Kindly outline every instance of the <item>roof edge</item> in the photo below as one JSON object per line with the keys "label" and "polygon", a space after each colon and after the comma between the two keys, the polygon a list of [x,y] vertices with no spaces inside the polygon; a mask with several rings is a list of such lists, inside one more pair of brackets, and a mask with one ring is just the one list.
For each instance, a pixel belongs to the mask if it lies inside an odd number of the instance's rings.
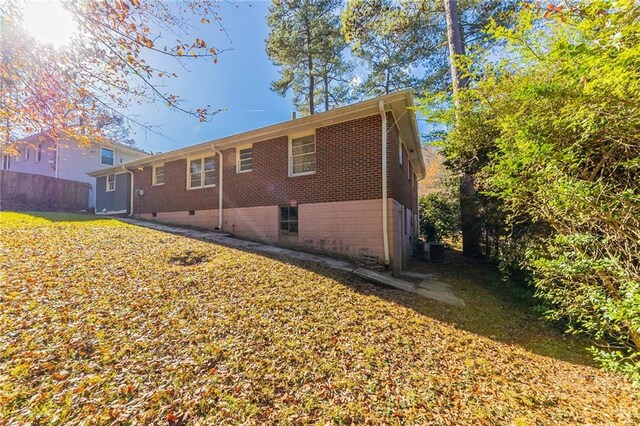
{"label": "roof edge", "polygon": [[[378,104],[381,100],[388,104],[404,100],[411,116],[414,138],[419,142],[419,135],[415,121],[415,115],[412,109],[413,105],[413,100],[410,90],[406,89],[320,113],[278,123],[264,127],[220,138],[199,143],[163,153],[147,156],[111,167],[87,172],[89,176],[96,177],[116,173],[125,169],[146,166],[161,162],[182,158],[214,147],[220,149],[230,148],[242,144],[267,140],[294,132],[303,131],[311,127],[323,127],[371,115],[379,114]],[[425,173],[424,161],[420,167],[423,178]]]}

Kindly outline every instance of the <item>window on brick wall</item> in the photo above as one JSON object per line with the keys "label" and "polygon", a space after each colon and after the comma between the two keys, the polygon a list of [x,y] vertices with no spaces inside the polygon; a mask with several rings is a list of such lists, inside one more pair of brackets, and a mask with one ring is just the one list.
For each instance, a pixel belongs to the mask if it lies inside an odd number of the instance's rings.
{"label": "window on brick wall", "polygon": [[163,185],[165,181],[165,169],[164,164],[160,164],[162,165],[154,165],[153,168],[153,184],[154,186]]}
{"label": "window on brick wall", "polygon": [[298,234],[298,207],[282,206],[280,209],[280,232],[286,234]]}
{"label": "window on brick wall", "polygon": [[315,135],[309,135],[301,137],[289,139],[289,176],[295,176],[311,174],[315,173],[316,169],[316,146]]}
{"label": "window on brick wall", "polygon": [[403,145],[402,141],[399,141],[399,164],[402,165],[403,165],[404,161],[404,156]]}
{"label": "window on brick wall", "polygon": [[237,155],[237,162],[236,160],[237,168],[237,173],[249,172],[252,171],[253,165],[253,149],[251,145],[247,147],[240,147],[236,149]]}
{"label": "window on brick wall", "polygon": [[191,159],[188,162],[188,189],[192,189],[208,187],[213,187],[216,183],[216,166],[215,155],[206,157]]}
{"label": "window on brick wall", "polygon": [[115,191],[116,185],[115,174],[109,174],[108,176],[107,174],[106,185],[106,191],[109,192]]}

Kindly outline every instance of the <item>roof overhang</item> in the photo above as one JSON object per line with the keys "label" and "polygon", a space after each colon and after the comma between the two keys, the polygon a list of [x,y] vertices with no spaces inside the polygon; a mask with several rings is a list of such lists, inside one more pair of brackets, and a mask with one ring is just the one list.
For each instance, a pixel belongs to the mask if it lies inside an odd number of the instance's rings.
{"label": "roof overhang", "polygon": [[425,176],[425,169],[415,115],[413,108],[413,99],[409,90],[392,93],[358,103],[324,112],[246,132],[189,146],[175,150],[138,159],[116,166],[88,172],[89,176],[96,177],[123,171],[123,167],[131,170],[136,168],[210,152],[213,147],[220,150],[281,137],[364,117],[379,114],[379,102],[384,101],[385,110],[393,113],[402,139],[407,147],[409,153],[409,157],[420,180]]}
{"label": "roof overhang", "polygon": [[[97,138],[93,136],[88,136],[86,146],[80,145],[79,146],[86,148],[93,147],[99,147],[101,146],[116,149],[138,157],[146,157],[152,155],[145,151],[120,143],[104,138]],[[47,141],[50,142],[58,142],[62,143],[67,142],[78,144],[78,141],[75,141],[67,135],[63,135],[56,137],[53,136],[47,131],[32,134],[20,140],[28,143],[36,141],[41,142]]]}

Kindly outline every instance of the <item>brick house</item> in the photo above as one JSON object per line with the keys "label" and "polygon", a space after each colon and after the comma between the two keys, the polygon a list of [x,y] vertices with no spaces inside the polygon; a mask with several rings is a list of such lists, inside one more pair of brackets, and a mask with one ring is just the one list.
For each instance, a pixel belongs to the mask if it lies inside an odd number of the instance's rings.
{"label": "brick house", "polygon": [[122,165],[89,173],[97,179],[96,213],[101,214],[132,214],[147,219],[221,230],[241,237],[290,246],[298,246],[376,262],[400,269],[409,255],[418,232],[417,203],[418,180],[426,175],[410,91],[401,91],[348,106],[235,135],[128,162]]}

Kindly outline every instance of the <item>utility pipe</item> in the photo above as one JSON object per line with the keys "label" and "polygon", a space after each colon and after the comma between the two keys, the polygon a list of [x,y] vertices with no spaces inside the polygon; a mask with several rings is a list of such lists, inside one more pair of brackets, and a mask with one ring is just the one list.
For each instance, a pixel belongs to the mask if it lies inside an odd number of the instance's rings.
{"label": "utility pipe", "polygon": [[[130,217],[134,216],[134,173],[126,168],[126,166],[122,166],[122,169],[130,174],[130,205],[130,211],[128,215]],[[114,178],[115,180],[115,175]]]}
{"label": "utility pipe", "polygon": [[221,150],[218,150],[212,143],[211,148],[219,157],[219,222],[218,229],[221,231],[223,227],[223,156]]}
{"label": "utility pipe", "polygon": [[388,196],[387,179],[387,119],[383,100],[379,101],[379,106],[382,122],[382,199],[382,209],[383,231],[384,264],[388,266],[390,262],[389,257],[389,244],[388,221],[388,211],[387,200]]}

